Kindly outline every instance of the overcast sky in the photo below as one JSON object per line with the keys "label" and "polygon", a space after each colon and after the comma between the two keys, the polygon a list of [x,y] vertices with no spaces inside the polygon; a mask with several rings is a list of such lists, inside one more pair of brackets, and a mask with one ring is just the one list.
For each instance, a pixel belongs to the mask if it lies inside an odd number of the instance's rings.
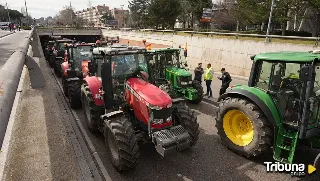
{"label": "overcast sky", "polygon": [[[27,2],[28,13],[30,13],[32,17],[37,18],[43,17],[52,16],[56,15],[63,7],[63,6],[68,5],[70,4],[70,0],[26,0]],[[91,0],[92,6],[101,5],[105,4],[105,5],[110,7],[112,8],[114,7],[119,8],[122,4],[126,10],[128,6],[128,0]],[[5,5],[6,1],[8,4],[9,9],[14,9],[20,11],[23,6],[24,8],[24,0],[0,0],[0,4]],[[81,10],[89,7],[89,0],[71,0],[71,3],[75,10]]]}

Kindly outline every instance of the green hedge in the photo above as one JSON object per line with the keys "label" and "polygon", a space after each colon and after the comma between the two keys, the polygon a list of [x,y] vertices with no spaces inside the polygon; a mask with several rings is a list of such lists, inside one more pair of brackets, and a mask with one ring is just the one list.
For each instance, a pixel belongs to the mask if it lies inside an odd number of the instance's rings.
{"label": "green hedge", "polygon": [[30,30],[33,29],[29,26],[21,26],[21,29],[26,30]]}

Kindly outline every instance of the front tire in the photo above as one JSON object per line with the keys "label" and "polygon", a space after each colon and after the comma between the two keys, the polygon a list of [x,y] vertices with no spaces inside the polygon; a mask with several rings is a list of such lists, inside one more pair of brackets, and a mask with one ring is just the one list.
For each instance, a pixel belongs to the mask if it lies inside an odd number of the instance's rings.
{"label": "front tire", "polygon": [[203,99],[203,95],[204,93],[203,88],[200,82],[196,81],[193,81],[193,88],[197,90],[197,99],[188,101],[193,104],[199,104]]}
{"label": "front tire", "polygon": [[57,76],[57,77],[61,78],[59,77],[62,77],[61,65],[62,63],[60,59],[55,59],[55,68],[54,69]]}
{"label": "front tire", "polygon": [[239,154],[247,157],[256,156],[260,154],[265,151],[272,146],[273,142],[273,130],[267,119],[259,107],[249,101],[245,99],[237,98],[228,98],[221,101],[219,107],[217,114],[216,121],[216,126],[217,130],[222,142],[226,147],[235,152]]}
{"label": "front tire", "polygon": [[199,138],[199,132],[200,134],[199,125],[197,121],[197,117],[195,115],[194,111],[188,108],[188,106],[182,103],[178,103],[174,109],[173,118],[176,126],[177,125],[181,125],[189,134],[191,138],[189,141],[190,141],[192,147],[196,144]]}
{"label": "front tire", "polygon": [[129,119],[124,115],[120,117],[112,118],[109,120],[104,120],[105,124],[104,129],[105,144],[106,143],[108,155],[110,158],[114,166],[119,172],[132,169],[138,164],[140,154],[139,152],[139,148],[133,127]]}
{"label": "front tire", "polygon": [[67,89],[68,93],[69,102],[70,104],[72,109],[77,109],[81,108],[81,87],[80,80],[78,81],[72,81],[67,83],[68,91]]}
{"label": "front tire", "polygon": [[99,128],[98,123],[101,118],[100,117],[102,110],[102,108],[96,105],[94,101],[93,96],[87,83],[84,83],[81,88],[81,95],[83,110],[86,117],[87,123],[89,129],[92,133],[96,133],[99,132]]}

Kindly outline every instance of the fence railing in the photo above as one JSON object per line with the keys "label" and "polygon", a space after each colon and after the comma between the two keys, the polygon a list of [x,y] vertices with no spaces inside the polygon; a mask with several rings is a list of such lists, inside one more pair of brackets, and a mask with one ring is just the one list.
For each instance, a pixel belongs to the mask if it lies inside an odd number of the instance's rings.
{"label": "fence railing", "polygon": [[268,42],[272,42],[272,38],[284,39],[291,40],[301,40],[314,41],[314,46],[318,46],[320,39],[320,37],[311,37],[291,36],[271,35],[254,34],[234,33],[213,32],[209,32],[191,31],[183,31],[169,30],[165,30],[145,29],[133,29],[123,28],[125,29],[120,29],[120,31],[125,32],[139,32],[158,33],[167,34],[178,35],[183,33],[184,34],[189,34],[190,36],[199,35],[204,35],[208,37],[211,37],[215,35],[218,36],[232,36],[236,38],[237,39],[239,39],[239,37],[243,37],[262,38],[267,38],[268,36]]}

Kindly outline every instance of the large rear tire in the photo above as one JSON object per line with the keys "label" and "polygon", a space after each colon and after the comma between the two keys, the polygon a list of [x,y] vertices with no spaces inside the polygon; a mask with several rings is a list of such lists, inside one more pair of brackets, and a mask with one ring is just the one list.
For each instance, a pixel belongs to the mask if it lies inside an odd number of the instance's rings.
{"label": "large rear tire", "polygon": [[251,102],[245,99],[239,98],[226,98],[220,102],[219,109],[217,113],[216,122],[216,126],[217,130],[222,142],[226,147],[235,152],[239,154],[247,157],[256,156],[260,154],[265,151],[272,146],[273,142],[273,132],[272,125],[270,124],[260,108]]}
{"label": "large rear tire", "polygon": [[77,109],[81,108],[81,84],[80,80],[78,81],[71,81],[67,83],[68,89],[68,96],[69,102],[71,106],[72,109]]}
{"label": "large rear tire", "polygon": [[62,75],[61,67],[62,61],[59,59],[55,59],[55,68],[54,69],[57,76],[58,77],[60,78]]}
{"label": "large rear tire", "polygon": [[54,68],[55,64],[55,57],[54,56],[50,56],[49,59],[49,64],[51,68]]}
{"label": "large rear tire", "polygon": [[65,96],[68,96],[68,92],[67,83],[64,76],[63,78],[62,76],[62,85]]}
{"label": "large rear tire", "polygon": [[104,129],[105,142],[107,147],[107,152],[114,166],[119,172],[132,169],[138,164],[140,154],[139,152],[139,148],[133,127],[129,119],[124,115],[120,117],[112,118],[109,120],[104,120],[105,124]]}
{"label": "large rear tire", "polygon": [[199,125],[197,119],[193,110],[189,109],[187,105],[183,103],[180,103],[175,106],[173,114],[174,124],[177,125],[181,125],[189,134],[191,138],[189,141],[190,141],[191,145],[191,147],[195,145],[197,142],[199,138],[199,132],[200,134]]}
{"label": "large rear tire", "polygon": [[200,82],[196,81],[193,81],[193,88],[197,90],[197,99],[188,101],[193,104],[199,104],[203,99],[203,95],[204,93],[203,88]]}
{"label": "large rear tire", "polygon": [[81,88],[81,95],[83,110],[86,117],[88,127],[91,132],[95,133],[99,132],[99,128],[98,124],[100,119],[101,113],[103,108],[100,107],[96,105],[94,101],[93,96],[87,83],[84,83]]}

